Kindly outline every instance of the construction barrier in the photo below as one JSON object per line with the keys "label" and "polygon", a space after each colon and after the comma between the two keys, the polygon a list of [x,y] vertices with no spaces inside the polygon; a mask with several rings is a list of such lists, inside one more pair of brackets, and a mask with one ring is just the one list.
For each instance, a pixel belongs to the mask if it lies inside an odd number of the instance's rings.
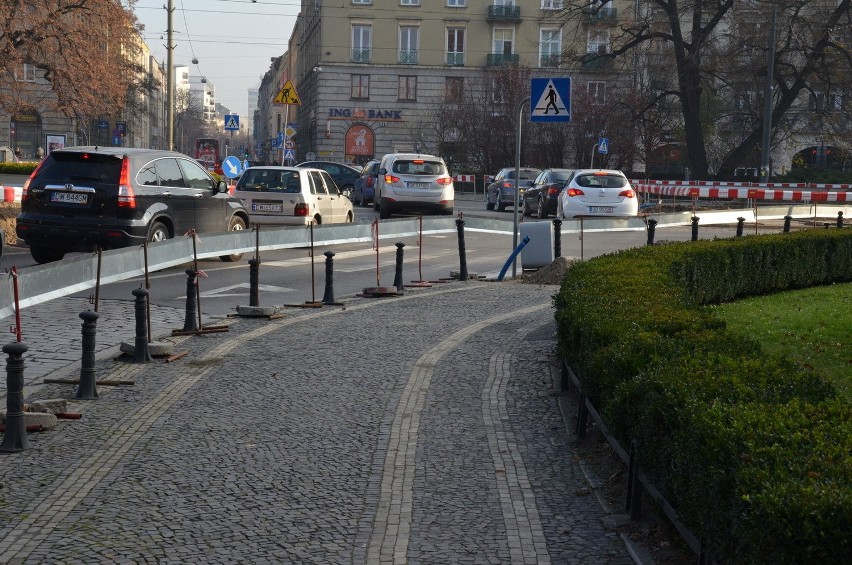
{"label": "construction barrier", "polygon": [[[697,183],[679,185],[631,181],[631,185],[639,194],[651,194],[664,196],[721,199],[745,199],[806,202],[826,202],[839,203],[852,202],[852,192],[819,190],[775,190],[766,185],[760,185],[749,187],[729,187],[722,183],[711,185],[704,185]],[[848,186],[846,185],[822,185],[826,186]]]}
{"label": "construction barrier", "polygon": [[22,196],[22,187],[10,186],[3,186],[3,202],[9,203],[14,202],[21,202]]}

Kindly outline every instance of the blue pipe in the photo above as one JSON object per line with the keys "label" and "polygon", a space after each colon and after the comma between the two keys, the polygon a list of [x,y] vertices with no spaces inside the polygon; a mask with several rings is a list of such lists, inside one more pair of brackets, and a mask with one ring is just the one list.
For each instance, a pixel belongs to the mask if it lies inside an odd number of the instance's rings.
{"label": "blue pipe", "polygon": [[497,282],[501,282],[503,279],[506,272],[517,256],[522,250],[530,241],[530,236],[525,236],[509,257],[504,265],[497,278]]}

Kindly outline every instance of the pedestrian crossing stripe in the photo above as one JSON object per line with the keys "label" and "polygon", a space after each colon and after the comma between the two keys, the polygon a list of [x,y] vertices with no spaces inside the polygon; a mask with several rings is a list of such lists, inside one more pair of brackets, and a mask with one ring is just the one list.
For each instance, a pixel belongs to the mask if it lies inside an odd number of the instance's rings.
{"label": "pedestrian crossing stripe", "polygon": [[[532,116],[539,116],[556,115],[567,112],[567,108],[554,84],[552,79],[549,79],[539,99],[531,112]],[[549,113],[553,110],[553,114]]]}
{"label": "pedestrian crossing stripe", "polygon": [[291,80],[287,80],[284,85],[273,100],[273,104],[285,104],[300,105],[301,101]]}

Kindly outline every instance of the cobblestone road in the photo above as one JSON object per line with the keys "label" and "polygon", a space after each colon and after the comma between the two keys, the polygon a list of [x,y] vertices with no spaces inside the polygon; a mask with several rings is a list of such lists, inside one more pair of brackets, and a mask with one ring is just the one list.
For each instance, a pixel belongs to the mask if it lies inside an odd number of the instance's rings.
{"label": "cobblestone road", "polygon": [[[133,380],[134,386],[100,387],[100,400],[70,402],[68,410],[83,413],[81,420],[61,421],[54,431],[30,435],[30,450],[0,456],[0,562],[30,563],[633,563],[619,533],[605,526],[607,519],[574,459],[557,404],[552,297],[557,287],[472,281],[409,291],[405,296],[379,299],[344,298],[345,307],[288,310],[280,320],[232,318],[229,332],[174,338],[176,351],[188,355],[171,363],[130,364],[108,356],[98,360],[98,379]],[[68,385],[40,385],[30,392],[34,398],[72,397]]]}

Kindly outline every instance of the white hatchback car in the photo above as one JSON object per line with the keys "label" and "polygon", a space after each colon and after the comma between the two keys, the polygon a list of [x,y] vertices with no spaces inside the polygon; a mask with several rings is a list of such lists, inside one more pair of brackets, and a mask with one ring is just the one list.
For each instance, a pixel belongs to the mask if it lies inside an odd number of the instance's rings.
{"label": "white hatchback car", "polygon": [[354,213],[351,201],[340,193],[337,186],[327,172],[317,169],[276,166],[259,166],[246,169],[237,183],[233,194],[242,200],[249,212],[251,223],[262,225],[299,225],[354,222]]}
{"label": "white hatchback car", "polygon": [[396,212],[430,212],[451,215],[454,209],[454,185],[445,163],[440,157],[429,155],[409,153],[395,153],[384,156],[379,167],[377,183],[374,198],[374,206],[380,213],[380,218],[386,219]]}
{"label": "white hatchback car", "polygon": [[557,218],[572,218],[582,216],[622,217],[629,216],[636,216],[638,212],[638,201],[636,193],[623,173],[617,170],[585,169],[575,171],[560,194],[557,205]]}

